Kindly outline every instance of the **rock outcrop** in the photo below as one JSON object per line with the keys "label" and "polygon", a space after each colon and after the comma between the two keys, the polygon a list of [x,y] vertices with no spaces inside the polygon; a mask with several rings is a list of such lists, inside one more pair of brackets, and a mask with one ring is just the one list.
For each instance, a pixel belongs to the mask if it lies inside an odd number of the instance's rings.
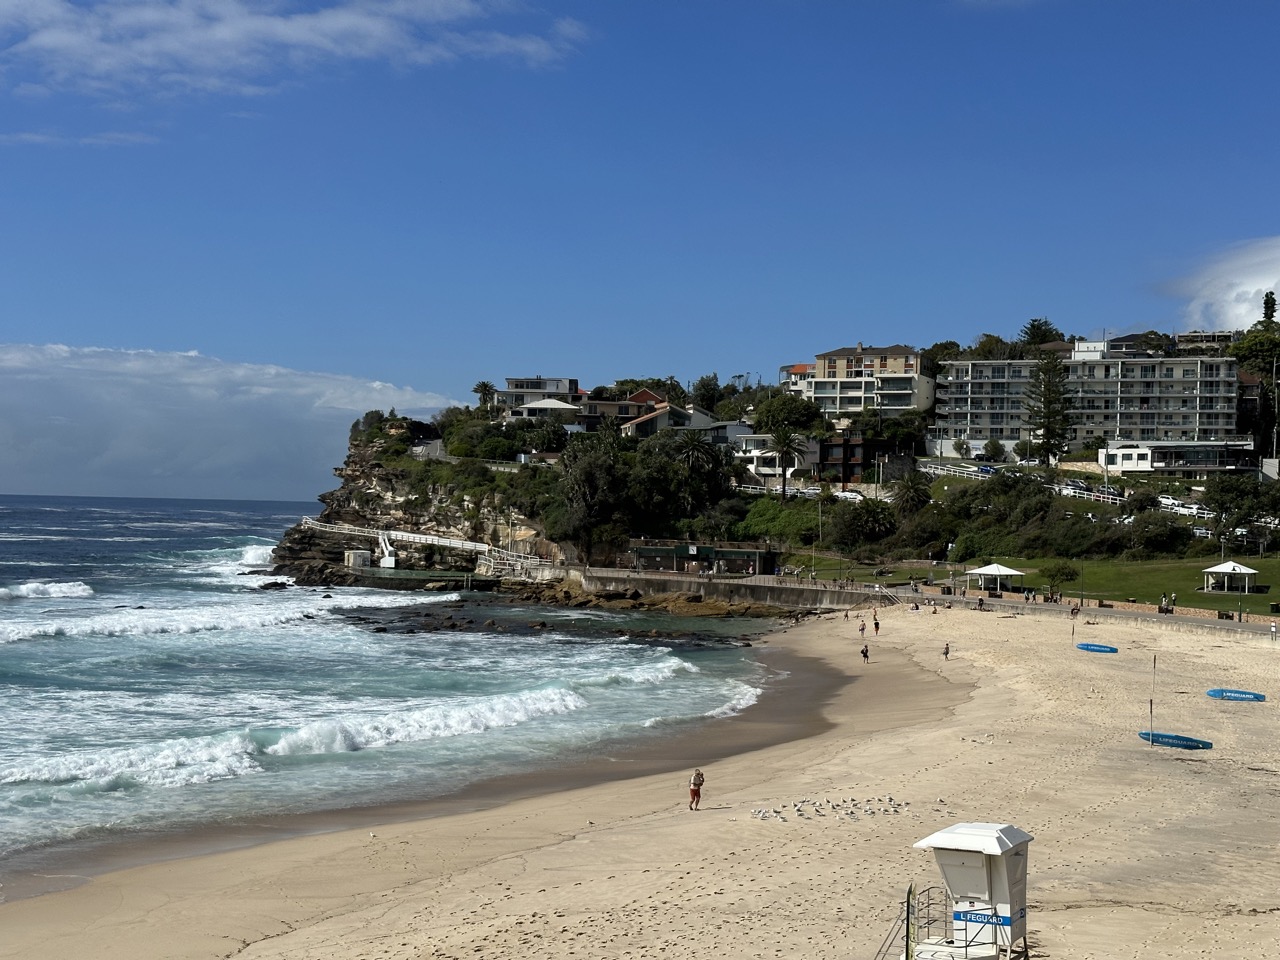
{"label": "rock outcrop", "polygon": [[679,616],[720,617],[773,617],[794,616],[794,611],[750,601],[728,602],[689,592],[643,592],[639,589],[588,592],[574,579],[560,581],[517,585],[510,585],[504,590],[514,602],[521,603],[632,611],[649,609]]}
{"label": "rock outcrop", "polygon": [[[417,424],[413,421],[395,421],[376,431],[354,431],[344,463],[333,471],[341,481],[341,486],[317,497],[324,507],[317,518],[320,522],[380,530],[413,532],[497,546],[513,544],[518,552],[535,552],[557,558],[555,547],[538,539],[538,532],[524,516],[489,502],[476,502],[430,480],[430,470],[407,453],[415,439],[413,426],[392,429],[400,423]],[[369,550],[377,557],[379,544],[374,538],[350,536],[317,529],[300,523],[287,530],[273,552],[273,575],[292,577],[299,585],[328,586],[370,585],[370,580],[344,564],[346,550]],[[436,546],[396,542],[396,570],[424,571],[431,570],[474,571],[476,553],[446,550]],[[384,580],[372,585],[403,589],[454,589],[456,584],[425,579]]]}

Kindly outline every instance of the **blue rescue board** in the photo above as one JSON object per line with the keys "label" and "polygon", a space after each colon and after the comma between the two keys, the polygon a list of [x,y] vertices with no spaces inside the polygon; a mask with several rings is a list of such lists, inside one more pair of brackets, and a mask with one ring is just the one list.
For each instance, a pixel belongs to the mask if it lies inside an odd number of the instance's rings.
{"label": "blue rescue board", "polygon": [[1207,696],[1214,699],[1223,700],[1253,702],[1262,702],[1266,700],[1266,696],[1262,693],[1240,690],[1220,688],[1215,688],[1207,691]]}
{"label": "blue rescue board", "polygon": [[1138,735],[1143,740],[1156,745],[1192,750],[1205,750],[1212,749],[1213,745],[1210,741],[1176,734],[1147,731],[1140,731]]}
{"label": "blue rescue board", "polygon": [[1099,653],[1118,653],[1118,648],[1112,646],[1092,643],[1079,643],[1075,646],[1081,650],[1088,652]]}

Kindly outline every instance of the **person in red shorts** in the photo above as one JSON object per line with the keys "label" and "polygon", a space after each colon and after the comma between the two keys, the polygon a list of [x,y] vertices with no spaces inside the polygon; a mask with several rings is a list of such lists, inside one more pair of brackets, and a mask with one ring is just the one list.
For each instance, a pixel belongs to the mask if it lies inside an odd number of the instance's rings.
{"label": "person in red shorts", "polygon": [[705,777],[703,773],[699,768],[695,770],[689,781],[690,798],[689,805],[689,809],[695,811],[698,809],[701,797],[701,789],[705,781]]}

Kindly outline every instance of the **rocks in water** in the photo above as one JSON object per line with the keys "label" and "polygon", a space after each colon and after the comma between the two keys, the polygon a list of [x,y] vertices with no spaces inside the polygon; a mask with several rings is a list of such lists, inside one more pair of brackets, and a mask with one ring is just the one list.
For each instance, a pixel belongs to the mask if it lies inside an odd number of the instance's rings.
{"label": "rocks in water", "polygon": [[259,585],[259,589],[268,591],[279,590],[284,590],[288,588],[289,584],[284,581],[268,581]]}

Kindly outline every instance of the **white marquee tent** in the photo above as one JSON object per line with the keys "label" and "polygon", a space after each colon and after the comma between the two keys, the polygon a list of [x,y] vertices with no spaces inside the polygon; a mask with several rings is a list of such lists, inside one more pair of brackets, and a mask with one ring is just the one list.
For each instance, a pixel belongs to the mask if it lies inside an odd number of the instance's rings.
{"label": "white marquee tent", "polygon": [[1022,572],[997,563],[993,563],[966,572],[966,577],[971,578],[975,576],[979,578],[980,589],[1000,591],[1014,588],[1006,585],[1010,579],[1015,576],[1021,578],[1026,575]]}
{"label": "white marquee tent", "polygon": [[1229,591],[1250,592],[1255,584],[1258,571],[1233,561],[1227,561],[1203,570],[1205,577],[1203,591]]}

